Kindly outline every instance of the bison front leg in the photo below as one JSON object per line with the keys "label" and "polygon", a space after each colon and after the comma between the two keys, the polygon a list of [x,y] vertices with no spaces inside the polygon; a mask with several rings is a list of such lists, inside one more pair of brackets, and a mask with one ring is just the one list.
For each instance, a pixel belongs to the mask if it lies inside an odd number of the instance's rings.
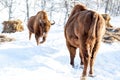
{"label": "bison front leg", "polygon": [[35,33],[35,37],[37,45],[39,45],[40,44],[39,39],[40,37],[36,34]]}
{"label": "bison front leg", "polygon": [[73,68],[74,66],[74,60],[76,53],[76,47],[73,47],[73,46],[69,44],[70,43],[66,41],[66,44],[70,54],[70,63],[72,66]]}
{"label": "bison front leg", "polygon": [[39,43],[44,43],[46,41],[47,33],[44,33],[43,36],[43,38],[41,42]]}

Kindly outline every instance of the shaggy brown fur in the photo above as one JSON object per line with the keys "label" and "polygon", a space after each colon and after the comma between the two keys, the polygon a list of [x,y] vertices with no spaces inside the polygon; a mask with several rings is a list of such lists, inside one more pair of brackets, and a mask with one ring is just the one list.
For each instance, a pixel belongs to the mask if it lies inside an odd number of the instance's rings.
{"label": "shaggy brown fur", "polygon": [[82,77],[85,77],[87,74],[87,69],[89,64],[90,68],[89,74],[92,76],[93,74],[93,67],[95,58],[100,45],[100,43],[102,39],[102,37],[105,31],[105,22],[102,16],[99,14],[93,11],[89,10],[86,9],[86,7],[80,4],[79,4],[77,5],[76,5],[73,9],[69,18],[65,26],[64,31],[65,36],[66,40],[66,44],[68,49],[70,53],[70,63],[74,68],[74,60],[76,52],[76,49],[79,48],[79,54],[81,59],[81,63],[80,63],[81,65],[84,64],[84,68],[83,70]]}
{"label": "shaggy brown fur", "polygon": [[13,26],[17,25],[17,23],[12,21],[5,21],[1,24],[3,24],[3,29],[2,33],[14,33],[15,31],[15,27]]}
{"label": "shaggy brown fur", "polygon": [[[51,23],[48,19],[47,14],[45,11],[39,11],[35,16],[31,16],[29,20],[28,21],[28,27],[27,25],[29,32],[29,41],[31,38],[32,33],[36,34],[35,35],[35,38],[38,46],[40,43],[44,43],[46,40],[47,35],[49,30],[51,26],[52,25],[55,23]],[[41,37],[44,39],[40,42],[39,43],[39,38]]]}
{"label": "shaggy brown fur", "polygon": [[22,21],[18,19],[19,20],[13,20],[5,21],[2,23],[4,27],[3,28],[2,34],[3,33],[9,33],[20,32],[24,30],[24,29],[22,25]]}
{"label": "shaggy brown fur", "polygon": [[35,19],[35,16],[31,16],[28,21],[27,28],[28,26],[29,34],[29,41],[31,38],[32,33],[34,33],[34,28],[33,27]]}
{"label": "shaggy brown fur", "polygon": [[82,5],[78,5],[74,6],[74,8],[71,13],[70,16],[71,17],[76,13],[80,11],[86,10],[87,9],[86,6]]}
{"label": "shaggy brown fur", "polygon": [[113,27],[110,23],[110,21],[111,19],[109,14],[102,14],[103,17],[105,21],[106,25],[106,27]]}

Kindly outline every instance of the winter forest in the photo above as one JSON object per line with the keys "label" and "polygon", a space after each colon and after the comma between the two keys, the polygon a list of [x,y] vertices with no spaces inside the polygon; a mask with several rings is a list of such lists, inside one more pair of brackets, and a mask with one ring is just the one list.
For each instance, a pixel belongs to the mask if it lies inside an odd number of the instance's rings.
{"label": "winter forest", "polygon": [[18,19],[18,18],[22,20],[23,21],[27,21],[30,16],[34,15],[38,11],[43,10],[47,11],[51,20],[54,19],[54,13],[61,13],[58,15],[63,15],[64,17],[64,23],[67,18],[71,10],[74,6],[76,4],[80,2],[81,3],[85,4],[88,8],[99,11],[100,10],[102,9],[102,13],[107,13],[113,16],[118,16],[120,13],[120,0],[59,0],[61,1],[57,0],[19,0],[21,1],[17,0],[0,0],[0,5],[1,5],[0,9],[0,13],[3,15],[7,15],[5,16],[7,17],[2,19],[9,20],[14,19]]}
{"label": "winter forest", "polygon": [[[65,38],[64,29],[66,23],[69,18],[71,12],[75,5],[80,3],[84,4],[87,8],[101,14],[108,14],[109,20],[108,24],[110,27],[106,27],[105,34],[103,37],[100,47],[96,56],[94,67],[94,76],[90,77],[90,76],[87,77],[83,80],[120,80],[120,0],[0,0],[0,80],[80,80],[82,75],[83,69],[80,64],[81,58],[80,59],[79,49],[76,49],[76,53],[74,61],[74,66],[73,68],[70,64],[70,55],[67,47]],[[30,41],[29,31],[27,27],[28,27],[28,22],[31,16],[38,14],[36,13],[40,11],[43,10],[47,12],[48,18],[52,24],[55,20],[55,24],[51,26],[46,38],[46,40],[43,44],[37,45],[36,43],[35,36],[33,33]],[[17,22],[13,24],[11,23],[7,24],[4,24],[4,22],[15,21],[13,20],[20,21],[20,24]],[[7,28],[3,27],[7,25]],[[75,17],[74,21],[76,21],[77,22]],[[4,29],[6,29],[5,33]],[[41,37],[40,42],[42,39]],[[17,23],[18,25],[15,24]],[[16,31],[13,30],[15,29]],[[16,30],[18,29],[19,31]]]}

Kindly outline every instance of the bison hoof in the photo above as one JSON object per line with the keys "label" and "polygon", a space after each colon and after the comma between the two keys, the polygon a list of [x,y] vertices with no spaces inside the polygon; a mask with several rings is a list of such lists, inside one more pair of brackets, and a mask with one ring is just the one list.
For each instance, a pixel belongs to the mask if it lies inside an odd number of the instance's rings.
{"label": "bison hoof", "polygon": [[41,41],[40,44],[44,43],[46,41]]}
{"label": "bison hoof", "polygon": [[85,67],[83,65],[79,65],[81,66],[79,67],[83,69]]}
{"label": "bison hoof", "polygon": [[95,77],[95,75],[94,74],[90,74],[87,76],[91,77]]}
{"label": "bison hoof", "polygon": [[72,67],[73,69],[75,67],[74,64],[70,63],[70,64]]}
{"label": "bison hoof", "polygon": [[37,47],[39,44],[41,43],[37,43]]}
{"label": "bison hoof", "polygon": [[81,77],[80,80],[87,80],[87,77]]}
{"label": "bison hoof", "polygon": [[45,42],[40,42],[40,44],[41,44]]}

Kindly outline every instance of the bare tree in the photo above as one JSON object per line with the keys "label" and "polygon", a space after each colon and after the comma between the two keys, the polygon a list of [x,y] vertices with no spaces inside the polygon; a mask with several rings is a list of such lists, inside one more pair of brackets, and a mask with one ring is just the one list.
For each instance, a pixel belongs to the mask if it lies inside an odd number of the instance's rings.
{"label": "bare tree", "polygon": [[41,6],[42,10],[45,10],[46,4],[46,0],[41,0]]}
{"label": "bare tree", "polygon": [[28,21],[29,18],[29,6],[28,1],[30,0],[26,0],[26,5],[27,13],[26,11],[27,19]]}
{"label": "bare tree", "polygon": [[12,6],[14,5],[16,1],[12,0],[4,0],[0,1],[0,3],[5,7],[3,8],[8,8],[8,16],[9,14],[8,20],[12,19],[13,18],[12,13],[13,13],[15,9],[16,8]]}
{"label": "bare tree", "polygon": [[69,4],[67,0],[65,0],[64,4],[65,6],[66,11],[64,21],[65,19],[64,23],[64,25],[69,14],[68,10],[69,12]]}
{"label": "bare tree", "polygon": [[120,4],[120,0],[113,0],[109,1],[111,0],[106,0],[105,4],[106,3],[105,9],[105,13],[108,13],[114,16],[120,15],[120,6],[119,8]]}
{"label": "bare tree", "polygon": [[50,13],[50,20],[52,20],[52,13],[54,8],[54,4],[53,0],[49,0],[51,1]]}
{"label": "bare tree", "polygon": [[109,0],[106,0],[106,3],[105,12],[106,14],[108,10]]}
{"label": "bare tree", "polygon": [[101,0],[97,0],[97,11],[100,7],[100,4]]}

